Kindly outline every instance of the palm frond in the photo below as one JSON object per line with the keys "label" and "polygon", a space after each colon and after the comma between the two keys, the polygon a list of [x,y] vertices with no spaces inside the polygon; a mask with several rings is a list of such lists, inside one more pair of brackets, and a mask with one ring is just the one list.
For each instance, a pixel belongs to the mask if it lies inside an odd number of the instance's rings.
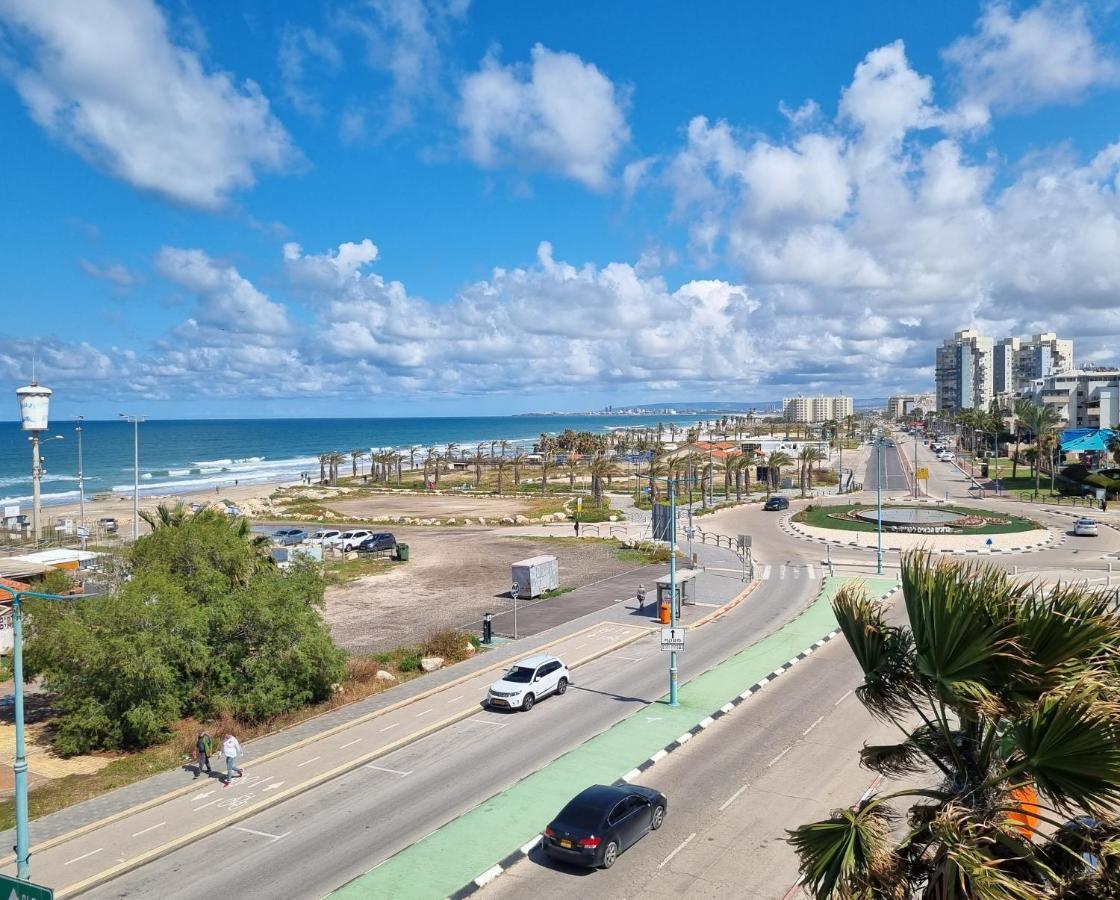
{"label": "palm frond", "polygon": [[910,692],[914,686],[913,670],[910,665],[911,647],[908,631],[886,624],[882,607],[870,598],[862,585],[844,585],[833,601],[833,610],[838,624],[864,674],[864,682],[856,691],[858,699],[874,715],[882,719],[891,719],[911,709]]}
{"label": "palm frond", "polygon": [[800,869],[808,889],[819,900],[834,896],[859,896],[859,888],[868,887],[874,875],[891,866],[890,831],[895,816],[888,807],[873,800],[865,803],[857,810],[845,809],[835,810],[829,819],[803,825],[788,834],[788,840],[800,858]]}

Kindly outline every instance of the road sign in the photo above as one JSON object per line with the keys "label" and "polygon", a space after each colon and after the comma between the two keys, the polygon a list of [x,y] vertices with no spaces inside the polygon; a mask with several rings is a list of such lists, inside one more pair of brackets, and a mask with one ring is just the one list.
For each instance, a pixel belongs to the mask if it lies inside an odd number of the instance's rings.
{"label": "road sign", "polygon": [[54,896],[53,889],[31,883],[6,875],[0,875],[0,900],[53,900]]}
{"label": "road sign", "polygon": [[916,470],[916,478],[919,480],[928,480],[929,476],[928,468],[923,467]]}
{"label": "road sign", "polygon": [[89,530],[87,527],[83,527],[79,526],[76,531],[77,536],[81,539],[88,539],[89,535]]}
{"label": "road sign", "polygon": [[519,584],[515,583],[511,587],[510,592],[512,597],[516,598],[519,596],[521,589]]}
{"label": "road sign", "polygon": [[993,545],[993,539],[989,537],[986,541],[986,544],[990,549]]}
{"label": "road sign", "polygon": [[581,511],[582,509],[583,498],[580,496],[576,498],[576,508],[577,512]]}
{"label": "road sign", "polygon": [[752,536],[747,534],[739,534],[737,538],[737,544],[740,549],[747,549],[752,547]]}
{"label": "road sign", "polygon": [[684,651],[685,647],[684,642],[685,628],[661,628],[660,646],[662,650],[671,650]]}

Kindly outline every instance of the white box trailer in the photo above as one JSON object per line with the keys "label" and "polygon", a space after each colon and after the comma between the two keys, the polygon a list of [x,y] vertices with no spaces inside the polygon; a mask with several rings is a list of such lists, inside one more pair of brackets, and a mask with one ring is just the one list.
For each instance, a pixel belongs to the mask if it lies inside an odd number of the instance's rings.
{"label": "white box trailer", "polygon": [[530,599],[550,590],[558,588],[560,584],[558,561],[556,557],[551,555],[541,555],[512,564],[512,594],[520,599]]}

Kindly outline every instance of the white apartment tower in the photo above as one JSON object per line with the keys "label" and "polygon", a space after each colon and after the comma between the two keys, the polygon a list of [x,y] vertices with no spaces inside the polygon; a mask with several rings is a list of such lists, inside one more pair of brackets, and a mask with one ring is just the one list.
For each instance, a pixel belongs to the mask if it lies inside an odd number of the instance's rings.
{"label": "white apartment tower", "polygon": [[854,414],[854,403],[852,398],[841,396],[825,396],[807,397],[800,396],[783,400],[783,414],[787,421],[801,423],[825,422],[831,420],[842,421],[846,416]]}
{"label": "white apartment tower", "polygon": [[938,411],[953,413],[965,409],[988,409],[994,394],[993,370],[994,366],[994,348],[992,339],[981,335],[971,328],[954,333],[954,337],[945,341],[936,351],[935,377],[936,381],[936,406]]}

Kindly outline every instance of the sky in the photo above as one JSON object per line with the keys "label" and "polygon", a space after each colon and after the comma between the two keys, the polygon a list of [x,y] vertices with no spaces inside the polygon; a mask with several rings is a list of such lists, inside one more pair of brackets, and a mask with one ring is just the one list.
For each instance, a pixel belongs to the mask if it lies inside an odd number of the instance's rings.
{"label": "sky", "polygon": [[[122,411],[157,417],[484,415],[674,401],[748,401],[819,392],[871,397],[932,388],[934,347],[955,330],[972,326],[996,338],[1050,331],[1074,339],[1077,362],[1115,364],[1120,298],[1120,15],[1115,2],[803,2],[484,3],[467,0],[343,0],[313,4],[272,0],[0,0],[0,389],[10,395],[33,374],[55,391],[54,416],[111,417]],[[0,418],[17,418],[15,396]]]}

